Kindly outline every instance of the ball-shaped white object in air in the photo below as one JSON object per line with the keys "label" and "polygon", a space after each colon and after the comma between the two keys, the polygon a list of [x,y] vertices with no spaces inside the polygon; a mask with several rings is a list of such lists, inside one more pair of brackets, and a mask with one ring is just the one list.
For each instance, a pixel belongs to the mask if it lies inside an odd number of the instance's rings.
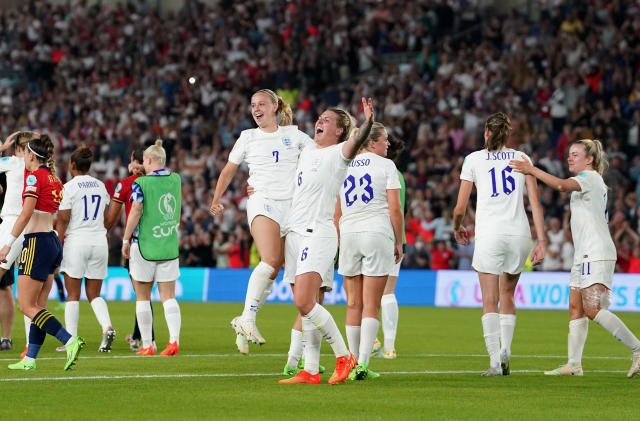
{"label": "ball-shaped white object in air", "polygon": [[188,82],[191,84],[195,84],[196,80],[196,78],[194,77],[189,77]]}

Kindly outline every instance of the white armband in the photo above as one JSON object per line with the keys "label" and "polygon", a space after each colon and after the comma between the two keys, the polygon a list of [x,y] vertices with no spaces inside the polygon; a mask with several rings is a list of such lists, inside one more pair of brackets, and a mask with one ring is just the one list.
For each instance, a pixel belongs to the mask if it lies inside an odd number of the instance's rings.
{"label": "white armband", "polygon": [[7,246],[12,247],[12,246],[14,242],[17,238],[18,237],[15,237],[11,234],[9,234],[9,241],[7,242]]}

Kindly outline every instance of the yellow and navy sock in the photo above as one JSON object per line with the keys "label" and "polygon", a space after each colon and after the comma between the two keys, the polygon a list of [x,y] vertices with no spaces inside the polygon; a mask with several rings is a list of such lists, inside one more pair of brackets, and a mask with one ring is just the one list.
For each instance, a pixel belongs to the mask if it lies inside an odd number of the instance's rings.
{"label": "yellow and navy sock", "polygon": [[36,325],[33,323],[31,323],[29,333],[29,339],[28,348],[26,356],[35,360],[42,346],[46,336],[46,332],[42,330]]}
{"label": "yellow and navy sock", "polygon": [[43,309],[34,316],[31,322],[42,330],[51,335],[56,337],[63,345],[67,343],[72,336],[51,313],[47,309]]}

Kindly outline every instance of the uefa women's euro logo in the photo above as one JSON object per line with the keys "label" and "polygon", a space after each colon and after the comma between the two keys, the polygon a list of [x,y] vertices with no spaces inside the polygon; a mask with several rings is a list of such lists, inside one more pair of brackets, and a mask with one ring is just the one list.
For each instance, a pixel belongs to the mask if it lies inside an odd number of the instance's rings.
{"label": "uefa women's euro logo", "polygon": [[175,216],[177,204],[177,200],[172,194],[168,192],[161,196],[158,204],[158,208],[165,220],[173,220]]}
{"label": "uefa women's euro logo", "polygon": [[446,290],[447,292],[446,296],[448,305],[455,307],[460,305],[464,298],[465,293],[465,289],[462,283],[458,280],[453,280],[447,284]]}

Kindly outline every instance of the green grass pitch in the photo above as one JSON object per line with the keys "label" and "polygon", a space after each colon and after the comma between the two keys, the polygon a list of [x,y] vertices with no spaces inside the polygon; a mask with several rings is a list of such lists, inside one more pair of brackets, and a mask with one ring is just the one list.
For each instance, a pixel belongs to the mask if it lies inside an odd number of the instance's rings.
{"label": "green grass pitch", "polygon": [[[565,362],[569,313],[556,311],[520,311],[512,350],[512,375],[502,378],[481,378],[480,374],[488,365],[482,334],[479,309],[458,309],[401,307],[396,360],[372,359],[370,368],[383,374],[379,379],[331,386],[326,384],[330,374],[324,373],[321,385],[279,385],[280,373],[286,361],[291,325],[296,314],[293,305],[267,304],[259,315],[258,324],[268,343],[263,346],[252,345],[249,357],[237,354],[229,321],[242,310],[242,303],[181,303],[182,325],[180,354],[175,357],[136,357],[129,349],[123,338],[132,331],[135,303],[109,303],[112,321],[118,334],[111,354],[99,354],[100,330],[89,305],[82,301],[79,330],[88,343],[73,371],[63,372],[64,354],[55,352],[57,341],[48,335],[34,372],[14,372],[0,368],[0,420],[93,419],[179,420],[188,419],[489,419],[497,420],[574,419],[639,419],[640,378],[627,379],[626,373],[630,365],[630,353],[598,325],[591,323],[583,363],[585,377],[551,378],[542,375],[543,369],[551,369]],[[0,353],[1,367],[17,360],[24,343],[22,316],[17,314],[14,330],[14,351]],[[158,347],[162,350],[168,336],[161,303],[154,303]],[[636,334],[640,333],[640,314],[622,313],[621,317]],[[345,306],[327,306],[344,333]],[[336,361],[325,342],[321,362],[331,372]],[[62,321],[64,312],[56,311],[55,315]]]}

